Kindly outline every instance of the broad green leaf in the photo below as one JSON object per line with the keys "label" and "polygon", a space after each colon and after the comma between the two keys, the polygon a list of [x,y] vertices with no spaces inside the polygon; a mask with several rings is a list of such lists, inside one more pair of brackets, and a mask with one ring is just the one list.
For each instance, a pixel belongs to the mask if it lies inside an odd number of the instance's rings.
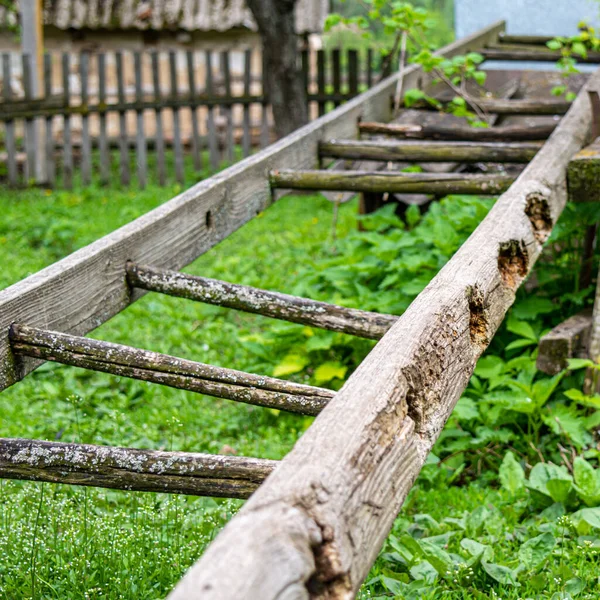
{"label": "broad green leaf", "polygon": [[444,550],[435,544],[424,540],[420,540],[419,544],[423,553],[424,558],[428,561],[441,576],[445,576],[448,570],[452,569],[453,563],[451,556]]}
{"label": "broad green leaf", "polygon": [[424,560],[411,568],[410,573],[411,577],[416,580],[422,580],[429,584],[434,584],[438,576],[437,570],[426,560]]}
{"label": "broad green leaf", "polygon": [[587,508],[581,509],[571,515],[571,519],[576,528],[579,535],[587,535],[594,529],[600,529],[600,507],[595,508]]}
{"label": "broad green leaf", "polygon": [[479,418],[479,412],[476,403],[471,399],[464,396],[459,399],[454,409],[453,414],[459,421],[468,421]]}
{"label": "broad green leaf", "polygon": [[275,377],[284,376],[302,371],[309,363],[309,359],[305,356],[294,354],[289,354],[274,368],[273,375]]}
{"label": "broad green leaf", "polygon": [[504,350],[509,351],[534,345],[537,345],[538,341],[522,338],[509,343]]}
{"label": "broad green leaf", "polygon": [[554,391],[559,384],[565,373],[560,373],[550,378],[545,378],[535,382],[532,389],[534,402],[538,408],[542,407],[547,402]]}
{"label": "broad green leaf", "polygon": [[507,329],[511,332],[516,334],[522,337],[536,342],[538,341],[538,337],[532,327],[528,322],[524,321],[520,321],[512,317],[508,320]]}
{"label": "broad green leaf", "polygon": [[328,382],[336,378],[340,379],[344,378],[348,367],[338,362],[326,362],[317,367],[314,373],[314,377],[317,384]]}
{"label": "broad green leaf", "polygon": [[574,358],[568,358],[567,361],[569,370],[576,370],[589,367],[592,367],[596,364],[592,360],[588,359]]}
{"label": "broad green leaf", "polygon": [[600,482],[598,478],[598,474],[600,471],[595,471],[593,467],[583,458],[579,456],[575,458],[573,466],[575,484],[586,494],[592,496],[600,493]]}
{"label": "broad green leaf", "polygon": [[542,417],[543,422],[551,428],[554,433],[567,436],[573,444],[581,448],[591,442],[592,438],[586,430],[584,420],[573,405],[569,406],[562,404],[554,404]]}
{"label": "broad green leaf", "polygon": [[518,554],[520,560],[527,570],[534,570],[540,567],[552,553],[556,543],[554,536],[550,532],[546,532],[536,537],[528,540],[520,547]]}
{"label": "broad green leaf", "polygon": [[555,40],[551,40],[546,43],[547,47],[552,50],[559,50],[562,46],[561,42],[558,40],[553,39]]}
{"label": "broad green leaf", "polygon": [[529,480],[526,482],[526,486],[531,489],[533,489],[549,497],[550,493],[547,488],[547,483],[551,480],[559,480],[561,479],[571,483],[572,479],[566,468],[555,465],[552,463],[537,463],[532,469],[529,476]]}
{"label": "broad green leaf", "polygon": [[489,514],[489,510],[484,506],[479,506],[470,513],[467,518],[467,530],[470,536],[476,537],[480,533],[483,528],[486,519]]}
{"label": "broad green leaf", "polygon": [[554,502],[557,502],[567,504],[572,487],[572,482],[565,479],[551,479],[546,483],[546,487],[550,496]]}
{"label": "broad green leaf", "polygon": [[481,560],[490,561],[494,559],[494,551],[492,547],[488,545],[480,543],[474,540],[467,538],[463,538],[460,543],[460,546],[467,551],[472,558],[476,558]]}
{"label": "broad green leaf", "polygon": [[524,488],[525,476],[524,470],[520,464],[515,458],[512,452],[508,451],[505,456],[499,470],[499,477],[502,487],[514,495],[522,489]]}
{"label": "broad green leaf", "polygon": [[584,591],[585,587],[585,582],[578,577],[573,577],[575,578],[570,579],[566,582],[564,587],[564,591],[570,594],[574,597]]}
{"label": "broad green leaf", "polygon": [[506,566],[490,563],[482,561],[481,565],[487,574],[494,580],[503,585],[519,586],[514,571]]}

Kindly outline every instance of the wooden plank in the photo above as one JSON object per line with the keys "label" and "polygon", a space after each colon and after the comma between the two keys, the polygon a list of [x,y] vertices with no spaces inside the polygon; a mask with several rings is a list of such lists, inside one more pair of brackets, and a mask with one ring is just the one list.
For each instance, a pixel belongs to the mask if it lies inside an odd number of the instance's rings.
{"label": "wooden plank", "polygon": [[[520,49],[514,48],[506,49],[500,47],[496,48],[485,48],[480,52],[486,60],[517,61],[540,62],[557,62],[562,56],[559,51],[553,51],[540,47],[540,49]],[[578,63],[596,64],[600,63],[600,52],[588,52],[586,57],[577,56],[576,59]]]}
{"label": "wooden plank", "polygon": [[[36,168],[38,144],[36,139],[38,138],[34,119],[29,118],[25,122],[25,139],[24,137],[26,156],[26,163],[25,176],[26,182],[34,181],[36,176]],[[30,54],[21,54],[22,62],[23,84],[25,99],[30,101],[33,97],[33,88],[34,84],[33,79],[36,76],[32,69],[32,60]]]}
{"label": "wooden plank", "polygon": [[188,50],[186,54],[188,81],[191,99],[190,107],[192,126],[192,150],[193,162],[195,171],[200,171],[202,167],[201,154],[202,149],[200,139],[198,117],[197,93],[195,73],[194,51]]}
{"label": "wooden plank", "polygon": [[17,324],[12,324],[10,331],[10,337],[13,351],[19,355],[58,362],[64,364],[150,382],[220,398],[307,415],[317,415],[333,396],[333,391],[294,383],[282,380],[204,364],[136,348]]}
{"label": "wooden plank", "polygon": [[[326,93],[326,64],[325,62],[326,58],[325,51],[321,49],[317,51],[317,87],[319,95],[323,98]],[[325,114],[326,110],[326,104],[324,100],[320,99],[318,103],[318,113],[319,117]]]}
{"label": "wooden plank", "polygon": [[270,291],[208,278],[194,276],[179,272],[131,264],[127,267],[128,281],[133,287],[252,313],[371,339],[380,339],[396,320],[395,316],[359,310]]}
{"label": "wooden plank", "polygon": [[[86,114],[82,116],[82,128],[81,165],[82,185],[88,185],[91,183],[91,145],[89,125],[89,116]],[[89,102],[88,77],[90,64],[89,55],[86,51],[80,54],[80,72],[81,94],[81,100],[82,106],[86,106]]]}
{"label": "wooden plank", "polygon": [[[144,114],[141,109],[136,112],[136,158],[138,182],[140,189],[144,189],[147,184],[147,151],[144,127]],[[135,89],[136,99],[141,102],[143,99],[142,58],[140,52],[136,51],[134,55]]]}
{"label": "wooden plank", "polygon": [[504,32],[501,32],[498,39],[500,43],[515,44],[536,44],[541,45],[545,47],[546,43],[554,38],[551,36],[529,35],[522,35],[508,34]]}
{"label": "wooden plank", "polygon": [[[219,155],[217,143],[217,139],[214,113],[214,109],[212,106],[207,108],[207,127],[209,146],[210,161],[212,170],[215,171],[219,168]],[[213,82],[213,73],[212,52],[208,49],[205,53],[206,69],[206,93],[212,95],[214,91]]]}
{"label": "wooden plank", "polygon": [[[243,107],[243,127],[242,144],[243,156],[246,157],[250,155],[251,151],[250,111],[250,106],[245,104]],[[252,49],[247,49],[244,54],[244,94],[250,97],[251,91],[251,76],[252,54]]]}
{"label": "wooden plank", "polygon": [[360,133],[377,134],[383,134],[403,138],[478,141],[497,141],[501,142],[516,141],[534,141],[547,139],[552,133],[556,127],[555,123],[535,125],[510,125],[485,128],[477,128],[466,125],[454,125],[450,126],[433,124],[418,125],[408,124],[393,124],[373,122],[360,122],[359,127]]}
{"label": "wooden plank", "polygon": [[316,170],[285,170],[271,171],[270,182],[274,188],[326,191],[347,191],[377,193],[418,193],[442,195],[455,194],[496,195],[507,190],[514,181],[515,177],[503,174],[420,173],[405,173],[389,171]]}
{"label": "wooden plank", "polygon": [[426,141],[354,140],[333,140],[320,143],[319,152],[321,156],[333,158],[358,160],[416,162],[442,162],[455,161],[461,163],[485,162],[504,163],[528,163],[540,149],[541,144],[536,142],[505,143],[499,142],[448,142]]}
{"label": "wooden plank", "polygon": [[[523,99],[506,99],[495,98],[491,99],[477,99],[477,106],[486,112],[501,115],[562,115],[566,113],[570,107],[571,102],[554,98],[550,99],[527,98]],[[425,102],[415,104],[411,108],[436,111],[440,108]]]}
{"label": "wooden plank", "polygon": [[[332,80],[331,78],[333,93],[335,95],[341,95],[341,50],[338,48],[336,48],[331,51],[331,58]],[[337,108],[340,104],[339,100],[334,100],[334,107]]]}
{"label": "wooden plank", "polygon": [[[183,184],[185,180],[183,152],[181,137],[180,112],[178,108],[172,108],[173,120],[173,144],[175,160],[175,171],[176,179],[179,183]],[[177,71],[176,61],[178,56],[175,51],[169,51],[169,68],[170,74],[171,96],[175,99],[178,94]]]}
{"label": "wooden plank", "polygon": [[[110,180],[110,156],[107,133],[107,117],[105,113],[99,114],[99,143],[100,165],[100,181],[102,185],[107,185]],[[97,55],[98,75],[98,99],[100,104],[106,103],[106,56],[103,52]]]}
{"label": "wooden plank", "polygon": [[[156,130],[156,143],[155,148],[157,160],[157,170],[159,185],[164,186],[166,182],[165,147],[164,139],[162,113],[163,114],[162,108],[157,107],[155,110]],[[151,58],[154,98],[156,102],[161,103],[160,77],[159,72],[159,59],[160,55],[158,51],[151,52]]]}
{"label": "wooden plank", "polygon": [[[234,160],[234,143],[233,134],[232,113],[232,109],[231,105],[226,104],[223,109],[223,113],[226,120],[225,157],[231,164]],[[223,79],[224,91],[226,97],[231,97],[231,84],[230,61],[230,54],[227,50],[220,53],[221,65],[221,70]]]}
{"label": "wooden plank", "polygon": [[348,92],[351,97],[356,96],[359,92],[359,58],[358,51],[354,49],[349,49],[347,54],[348,64]]}
{"label": "wooden plank", "polygon": [[[71,129],[71,119],[69,115],[63,116],[63,186],[67,189],[71,189],[73,184],[73,172],[74,168],[73,157]],[[70,55],[65,52],[62,56],[62,80],[64,104],[68,105],[71,101],[70,94]]]}
{"label": "wooden plank", "polygon": [[[119,130],[120,152],[120,176],[122,185],[128,186],[131,180],[130,169],[129,149],[127,142],[127,123],[125,110],[119,110]],[[124,70],[123,53],[119,51],[115,53],[116,61],[118,98],[120,103],[125,104],[125,85]]]}
{"label": "wooden plank", "polygon": [[536,365],[539,370],[550,375],[555,375],[568,367],[567,358],[588,358],[589,339],[592,322],[592,310],[588,309],[569,318],[555,327],[541,338],[538,347],[538,355],[536,361]]}
{"label": "wooden plank", "polygon": [[[11,350],[8,338],[8,327],[15,322],[76,334],[83,334],[97,327],[140,297],[141,293],[131,291],[126,282],[125,267],[128,260],[141,264],[151,264],[158,268],[181,269],[271,205],[274,200],[265,174],[271,169],[278,169],[294,165],[299,168],[311,168],[316,164],[318,143],[323,139],[356,137],[358,116],[368,120],[385,120],[391,118],[390,96],[395,89],[396,75],[319,120],[314,121],[266,149],[239,162],[215,176],[197,183],[183,193],[123,227],[34,275],[0,292],[0,390],[22,378],[40,362],[16,359]],[[467,48],[477,48],[496,36],[504,24],[498,23],[470,37],[452,44],[440,51],[446,56],[463,53]],[[414,87],[423,75],[417,66],[410,66],[405,73],[405,85]]]}
{"label": "wooden plank", "polygon": [[[11,186],[16,186],[18,181],[16,155],[17,153],[15,133],[15,124],[13,120],[7,120],[5,123],[5,141],[7,153],[7,161],[8,181]],[[3,80],[2,93],[4,101],[9,101],[12,97],[12,73],[11,58],[9,53],[2,54]]]}
{"label": "wooden plank", "polygon": [[[169,600],[194,598],[201,589],[203,600],[242,598],[281,599],[284,591],[288,598],[353,598],[360,588],[424,462],[470,378],[477,361],[489,343],[515,299],[516,292],[541,253],[543,245],[566,204],[565,171],[570,158],[588,141],[592,117],[586,91],[582,92],[551,138],[512,186],[497,202],[475,231],[384,336],[261,487],[226,526],[169,596]],[[549,217],[541,227],[531,217],[539,207]],[[589,79],[588,90],[600,86],[600,71]]]}
{"label": "wooden plank", "polygon": [[[45,137],[46,179],[48,187],[53,187],[55,184],[56,168],[54,156],[55,151],[53,133],[53,116],[48,116],[45,121]],[[52,57],[47,52],[44,56],[44,97],[47,99],[52,96]]]}
{"label": "wooden plank", "polygon": [[131,491],[142,491],[231,498],[248,498],[275,467],[277,462],[272,460],[222,455],[151,450],[69,443],[52,442],[15,438],[0,438],[0,478],[89,486]]}

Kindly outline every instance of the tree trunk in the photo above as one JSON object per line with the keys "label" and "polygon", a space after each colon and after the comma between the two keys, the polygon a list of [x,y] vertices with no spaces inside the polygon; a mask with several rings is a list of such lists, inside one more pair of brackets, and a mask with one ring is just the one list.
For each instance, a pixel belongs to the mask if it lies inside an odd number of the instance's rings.
{"label": "tree trunk", "polygon": [[272,106],[277,137],[281,138],[308,122],[307,100],[298,59],[297,37],[295,31],[295,23],[294,8],[297,0],[248,0],[247,4],[252,12],[261,36],[263,49],[263,66],[265,73],[266,92]]}

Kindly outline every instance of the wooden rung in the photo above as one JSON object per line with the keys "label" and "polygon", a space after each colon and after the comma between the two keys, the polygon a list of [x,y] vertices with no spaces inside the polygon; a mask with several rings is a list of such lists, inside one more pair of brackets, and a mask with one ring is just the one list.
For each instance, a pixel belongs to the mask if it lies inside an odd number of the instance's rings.
{"label": "wooden rung", "polygon": [[[556,62],[562,57],[561,53],[547,49],[519,49],[514,47],[505,49],[500,47],[495,48],[487,48],[478,52],[487,60],[527,61],[542,62]],[[593,64],[600,63],[600,53],[596,52],[589,52],[585,58],[580,56],[576,57],[578,63],[589,63]]]}
{"label": "wooden rung", "polygon": [[588,358],[588,353],[590,332],[592,325],[592,309],[586,309],[562,322],[541,338],[536,363],[537,368],[543,372],[554,376],[567,367],[567,358]]}
{"label": "wooden rung", "polygon": [[274,188],[328,191],[345,191],[383,193],[419,193],[441,195],[456,194],[495,195],[506,191],[514,181],[514,177],[501,174],[415,173],[403,173],[387,171],[376,172],[343,170],[281,170],[270,172],[270,183]]}
{"label": "wooden rung", "polygon": [[333,140],[328,142],[322,142],[319,147],[320,156],[343,159],[364,160],[412,162],[424,161],[429,162],[457,162],[461,163],[484,162],[511,163],[527,163],[532,159],[540,148],[542,144],[535,142],[507,143],[497,142],[452,142],[418,141],[364,140]]}
{"label": "wooden rung", "polygon": [[0,438],[0,478],[99,487],[130,491],[143,491],[244,499],[249,497],[277,465],[279,461],[244,457],[183,452],[145,450],[84,444],[51,442],[16,438]]}
{"label": "wooden rung", "polygon": [[180,272],[161,269],[129,263],[127,267],[128,282],[134,287],[261,315],[348,334],[370,339],[380,339],[397,319],[396,316],[359,310],[237,284],[185,274]]}
{"label": "wooden rung", "polygon": [[467,125],[449,125],[429,124],[421,125],[395,124],[372,122],[361,122],[359,126],[360,133],[375,134],[382,134],[403,138],[475,141],[500,142],[543,140],[548,138],[555,129],[556,124],[522,125],[510,125],[494,127],[478,128]]}
{"label": "wooden rung", "polygon": [[[571,106],[571,102],[557,99],[476,99],[476,103],[479,108],[486,112],[501,115],[561,115],[566,113]],[[412,108],[435,111],[440,109],[427,102],[420,102],[410,107]]]}
{"label": "wooden rung", "polygon": [[18,354],[164,385],[226,399],[308,415],[317,415],[334,395],[333,391],[282,380],[209,365],[123,345],[31,327],[15,323],[9,331],[13,351]]}
{"label": "wooden rung", "polygon": [[552,36],[532,35],[522,35],[508,34],[504,32],[501,32],[498,37],[499,42],[507,44],[522,44],[541,45],[545,47],[545,43],[554,39]]}

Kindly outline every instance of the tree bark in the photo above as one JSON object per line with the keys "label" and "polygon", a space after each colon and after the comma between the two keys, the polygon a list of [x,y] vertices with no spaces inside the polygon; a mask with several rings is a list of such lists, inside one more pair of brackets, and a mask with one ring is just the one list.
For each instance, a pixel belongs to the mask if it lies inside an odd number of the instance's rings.
{"label": "tree bark", "polygon": [[262,38],[264,79],[268,99],[272,107],[277,137],[282,138],[308,122],[307,100],[298,59],[297,37],[295,32],[294,11],[296,0],[248,0],[247,4],[252,12]]}

